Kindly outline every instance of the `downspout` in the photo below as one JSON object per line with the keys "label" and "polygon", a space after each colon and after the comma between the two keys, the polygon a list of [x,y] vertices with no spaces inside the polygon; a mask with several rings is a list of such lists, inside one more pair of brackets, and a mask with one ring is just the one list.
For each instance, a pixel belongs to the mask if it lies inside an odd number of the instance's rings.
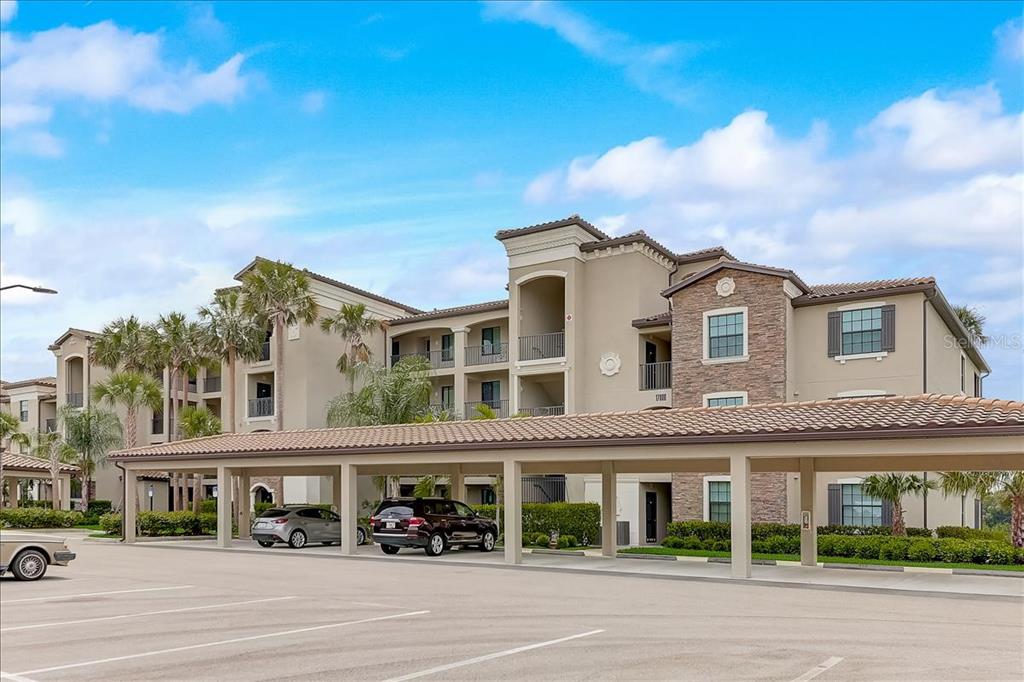
{"label": "downspout", "polygon": [[126,493],[127,489],[126,480],[126,473],[124,467],[119,462],[115,462],[115,466],[121,470],[122,489],[121,512],[121,538],[120,542],[124,543],[125,535],[125,519],[126,515],[125,510]]}
{"label": "downspout", "polygon": [[927,307],[931,299],[926,291],[922,306],[922,393],[927,394],[928,390],[927,373],[928,368],[927,361]]}
{"label": "downspout", "polygon": [[[928,527],[928,490],[926,486],[923,492],[923,527],[927,529]],[[923,479],[926,485],[928,481],[928,473],[926,470],[923,474]]]}

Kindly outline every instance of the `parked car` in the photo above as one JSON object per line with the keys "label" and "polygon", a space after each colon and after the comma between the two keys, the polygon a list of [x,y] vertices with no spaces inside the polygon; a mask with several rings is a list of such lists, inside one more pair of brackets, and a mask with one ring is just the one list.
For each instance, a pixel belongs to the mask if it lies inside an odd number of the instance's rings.
{"label": "parked car", "polygon": [[76,555],[67,548],[66,539],[48,535],[2,532],[0,536],[0,577],[9,570],[17,579],[29,581],[37,580],[44,576],[49,565],[67,566]]}
{"label": "parked car", "polygon": [[[254,520],[251,530],[252,537],[263,547],[270,547],[279,542],[287,543],[293,548],[298,549],[312,542],[317,542],[327,545],[339,544],[341,540],[341,517],[333,511],[310,505],[287,505],[266,510]],[[369,536],[368,530],[361,526],[357,526],[356,544],[364,544]]]}
{"label": "parked car", "polygon": [[428,556],[440,556],[445,549],[454,545],[465,546],[476,546],[487,553],[494,549],[498,532],[496,523],[491,519],[480,516],[463,502],[438,498],[387,498],[380,503],[369,521],[374,542],[378,543],[385,554],[395,554],[403,547],[423,548]]}

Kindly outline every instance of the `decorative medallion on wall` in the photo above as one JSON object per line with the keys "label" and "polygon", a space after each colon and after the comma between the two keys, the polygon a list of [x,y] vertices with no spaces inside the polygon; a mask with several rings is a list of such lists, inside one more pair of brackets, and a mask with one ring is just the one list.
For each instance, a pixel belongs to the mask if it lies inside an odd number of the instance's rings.
{"label": "decorative medallion on wall", "polygon": [[606,376],[612,376],[618,373],[621,367],[621,360],[618,354],[613,352],[609,352],[602,355],[599,362],[599,366],[602,374]]}
{"label": "decorative medallion on wall", "polygon": [[727,297],[735,292],[735,281],[730,277],[723,277],[716,284],[716,291],[719,296],[723,297]]}

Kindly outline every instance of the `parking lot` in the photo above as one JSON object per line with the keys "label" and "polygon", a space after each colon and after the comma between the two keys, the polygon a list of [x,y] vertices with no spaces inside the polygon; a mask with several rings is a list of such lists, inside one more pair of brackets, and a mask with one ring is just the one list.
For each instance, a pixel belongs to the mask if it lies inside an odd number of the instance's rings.
{"label": "parking lot", "polygon": [[1019,599],[864,593],[839,589],[797,589],[549,571],[511,570],[448,562],[343,559],[290,550],[257,553],[190,550],[164,546],[127,546],[77,539],[71,542],[79,557],[67,568],[55,567],[37,584],[0,580],[0,652],[5,680],[105,679],[463,679],[824,679],[1021,679],[1024,607]]}

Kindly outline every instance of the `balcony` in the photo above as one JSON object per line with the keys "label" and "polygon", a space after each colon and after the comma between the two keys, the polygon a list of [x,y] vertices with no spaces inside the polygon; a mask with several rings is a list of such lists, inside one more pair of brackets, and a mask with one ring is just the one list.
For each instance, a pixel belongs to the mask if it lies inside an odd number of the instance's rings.
{"label": "balcony", "polygon": [[67,405],[73,408],[78,408],[83,407],[84,403],[84,394],[80,392],[75,393],[66,393],[66,401]]}
{"label": "balcony", "polygon": [[[198,388],[197,379],[192,377],[190,377],[187,383],[188,391],[192,393],[196,393]],[[183,383],[181,377],[176,377],[174,381],[174,386],[175,390],[183,390]]]}
{"label": "balcony", "polygon": [[509,416],[508,411],[508,400],[493,400],[489,401],[469,401],[464,404],[465,409],[464,414],[465,418],[470,419],[478,414],[477,409],[477,405],[485,405],[491,408],[496,414],[497,418],[504,418]]}
{"label": "balcony", "polygon": [[205,393],[211,393],[220,392],[222,389],[222,376],[218,376],[208,377],[210,376],[204,378],[203,388]]}
{"label": "balcony", "polygon": [[565,335],[563,331],[519,337],[519,360],[524,361],[561,358],[565,358]]}
{"label": "balcony", "polygon": [[476,366],[503,363],[508,361],[508,343],[498,343],[473,346],[467,346],[465,350],[465,364],[468,366]]}
{"label": "balcony", "polygon": [[45,419],[45,431],[48,433],[52,433],[56,432],[57,428],[57,419]]}
{"label": "balcony", "polygon": [[391,366],[394,366],[406,358],[413,357],[421,357],[427,360],[431,369],[441,369],[454,367],[455,363],[455,353],[454,348],[449,348],[440,350],[424,351],[394,355],[391,356]]}
{"label": "balcony", "polygon": [[274,412],[274,397],[265,397],[248,400],[248,417],[252,418],[257,417],[264,417],[273,416]]}
{"label": "balcony", "polygon": [[671,361],[664,361],[666,362],[644,363],[639,366],[639,389],[642,391],[667,389],[671,387]]}
{"label": "balcony", "polygon": [[269,340],[262,343],[261,351],[258,362],[267,362],[270,360],[271,350],[271,344]]}
{"label": "balcony", "polygon": [[565,415],[565,409],[564,405],[557,405],[555,406],[531,407],[521,407],[517,414],[520,414],[528,416],[544,416]]}
{"label": "balcony", "polygon": [[429,403],[428,408],[429,412],[434,415],[445,413],[455,418],[458,416],[454,414],[454,404],[441,402],[443,403]]}

